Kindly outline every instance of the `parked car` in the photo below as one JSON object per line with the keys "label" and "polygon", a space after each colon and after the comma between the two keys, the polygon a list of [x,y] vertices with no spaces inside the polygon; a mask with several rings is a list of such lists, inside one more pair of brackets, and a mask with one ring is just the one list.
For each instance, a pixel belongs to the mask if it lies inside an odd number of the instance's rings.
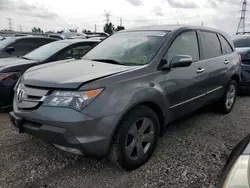
{"label": "parked car", "polygon": [[87,39],[89,37],[83,36],[73,36],[71,37],[66,38],[68,39]]}
{"label": "parked car", "polygon": [[0,36],[0,41],[5,39],[5,37]]}
{"label": "parked car", "polygon": [[0,93],[1,91],[0,100],[0,107],[4,108],[12,105],[14,92],[13,89],[19,77],[29,68],[33,66],[61,60],[70,59],[74,58],[78,59],[82,56],[100,41],[98,40],[85,40],[74,39],[70,40],[63,40],[50,43],[40,47],[22,57],[18,58],[4,58],[0,59]]}
{"label": "parked car", "polygon": [[244,89],[250,89],[250,36],[246,35],[241,35],[243,36],[237,36],[233,38],[233,42],[237,52],[240,54],[241,58],[242,73],[242,77],[241,88]]}
{"label": "parked car", "polygon": [[65,36],[60,34],[49,34],[48,37],[50,38],[54,38],[60,40],[66,39],[65,38]]}
{"label": "parked car", "polygon": [[93,35],[101,37],[109,37],[109,34],[105,32],[90,32],[92,33],[87,33],[87,35]]}
{"label": "parked car", "polygon": [[3,58],[16,56],[20,56],[24,55],[41,46],[51,42],[56,41],[56,39],[53,39],[45,37],[26,36],[21,36],[23,37],[11,37],[7,38],[4,40],[0,41],[0,58]]}
{"label": "parked car", "polygon": [[246,137],[237,144],[228,158],[226,163],[219,178],[218,188],[234,188],[232,187],[238,188],[242,187],[249,188],[250,186],[249,181],[250,161],[250,135],[249,133]]}
{"label": "parked car", "polygon": [[[156,26],[127,30],[118,32],[104,40],[83,56],[82,60],[76,60],[69,63],[61,63],[39,66],[27,70],[15,87],[15,95],[13,105],[13,112],[9,112],[11,121],[18,130],[35,136],[50,143],[57,148],[76,154],[95,156],[106,156],[115,163],[127,169],[134,169],[144,164],[152,155],[156,147],[159,136],[163,134],[166,124],[207,104],[214,102],[223,113],[229,113],[234,106],[238,85],[240,81],[240,66],[238,53],[236,52],[230,39],[222,32],[204,27],[178,26],[173,27],[167,26]],[[225,50],[230,47],[230,51]]]}

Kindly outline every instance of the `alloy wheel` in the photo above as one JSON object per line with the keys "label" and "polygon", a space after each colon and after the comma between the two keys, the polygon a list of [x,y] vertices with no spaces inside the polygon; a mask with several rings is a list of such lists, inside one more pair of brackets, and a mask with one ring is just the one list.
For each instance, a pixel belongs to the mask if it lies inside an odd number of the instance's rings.
{"label": "alloy wheel", "polygon": [[125,150],[128,157],[132,160],[136,160],[142,158],[147,152],[152,144],[153,144],[155,135],[155,129],[153,121],[150,119],[145,117],[133,123],[126,137],[125,146]]}
{"label": "alloy wheel", "polygon": [[226,102],[225,104],[227,109],[230,109],[234,103],[236,94],[236,89],[234,85],[231,85],[228,90],[227,93],[226,98]]}

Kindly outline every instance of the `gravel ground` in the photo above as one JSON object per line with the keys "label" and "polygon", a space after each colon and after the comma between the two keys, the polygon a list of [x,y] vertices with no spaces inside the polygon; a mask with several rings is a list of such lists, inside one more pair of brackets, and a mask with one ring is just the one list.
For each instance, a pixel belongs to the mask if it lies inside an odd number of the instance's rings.
{"label": "gravel ground", "polygon": [[209,108],[205,108],[198,111],[189,116],[175,122],[168,128],[166,133],[160,140],[155,153],[149,162],[140,168],[131,172],[124,171],[113,166],[106,159],[96,159],[80,157],[64,153],[37,139],[25,134],[18,134],[10,124],[7,113],[0,113],[0,188],[23,187],[33,188],[38,187],[56,188],[61,187],[73,187],[94,188],[115,187],[124,188],[131,187],[137,188],[141,187],[192,188],[212,188],[216,185],[218,176],[230,153],[234,146],[250,132],[250,127],[248,122],[250,122],[250,97],[239,97],[233,111],[227,115],[218,114]]}

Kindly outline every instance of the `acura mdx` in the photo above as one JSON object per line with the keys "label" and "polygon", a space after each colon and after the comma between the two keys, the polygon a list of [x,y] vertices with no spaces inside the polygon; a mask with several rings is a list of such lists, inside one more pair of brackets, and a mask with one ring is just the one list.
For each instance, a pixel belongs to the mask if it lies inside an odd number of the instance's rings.
{"label": "acura mdx", "polygon": [[220,31],[203,27],[181,26],[155,26],[121,31],[116,33],[104,40],[82,57],[83,59],[38,66],[28,69],[15,86],[15,93],[13,105],[13,112],[10,112],[10,118],[14,126],[22,133],[27,133],[43,140],[62,150],[76,154],[100,157],[107,156],[110,160],[126,169],[134,169],[144,164],[152,155],[156,147],[158,139],[163,133],[166,126],[170,122],[195,110],[205,105],[212,103],[223,113],[229,113],[233,108],[236,98],[237,90],[240,80],[240,59],[231,40],[227,35]]}

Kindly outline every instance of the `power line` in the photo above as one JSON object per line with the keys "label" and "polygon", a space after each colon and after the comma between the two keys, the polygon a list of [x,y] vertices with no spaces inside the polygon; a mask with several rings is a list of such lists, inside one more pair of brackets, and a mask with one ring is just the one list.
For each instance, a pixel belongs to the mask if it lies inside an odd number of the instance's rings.
{"label": "power line", "polygon": [[12,18],[6,18],[8,21],[9,30],[12,31],[12,20],[13,22]]}
{"label": "power line", "polygon": [[244,34],[246,33],[245,30],[245,18],[246,12],[247,2],[248,1],[244,0],[242,4],[242,7],[240,20],[237,28],[236,35],[240,34]]}
{"label": "power line", "polygon": [[110,16],[110,11],[108,12],[105,10],[104,9],[105,14],[104,15],[106,18],[106,24],[109,24],[110,22],[110,18],[111,14]]}

